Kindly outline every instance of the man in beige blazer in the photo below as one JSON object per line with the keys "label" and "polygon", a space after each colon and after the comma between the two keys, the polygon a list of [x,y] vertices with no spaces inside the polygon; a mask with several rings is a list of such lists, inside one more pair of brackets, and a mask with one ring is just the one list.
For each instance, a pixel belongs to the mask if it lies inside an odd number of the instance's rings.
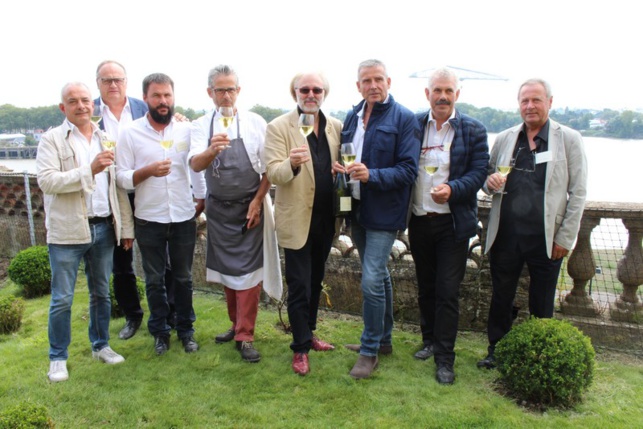
{"label": "man in beige blazer", "polygon": [[496,344],[512,327],[512,307],[522,267],[526,262],[530,275],[529,298],[529,313],[536,317],[549,318],[553,316],[556,287],[562,261],[572,247],[578,232],[586,198],[587,164],[581,134],[550,119],[548,113],[553,100],[549,83],[539,79],[529,79],[520,86],[518,97],[520,110],[524,123],[499,134],[491,151],[488,178],[484,190],[493,196],[486,242],[485,252],[489,252],[493,290],[488,323],[489,344],[487,357],[477,363],[479,368],[495,368],[494,348]]}
{"label": "man in beige blazer", "polygon": [[[306,375],[309,371],[308,350],[325,351],[335,349],[332,345],[314,336],[319,301],[326,262],[335,232],[335,223],[333,205],[333,182],[332,165],[338,158],[342,124],[339,120],[325,115],[320,108],[329,92],[328,80],[320,73],[300,73],[293,78],[290,85],[290,92],[297,105],[296,109],[273,120],[267,126],[264,154],[269,181],[276,186],[275,197],[275,220],[278,243],[284,249],[286,282],[288,286],[288,314],[293,336],[291,347],[294,353],[292,365],[295,374]],[[300,134],[299,123],[300,114],[312,114],[314,118],[314,131],[306,137]]]}

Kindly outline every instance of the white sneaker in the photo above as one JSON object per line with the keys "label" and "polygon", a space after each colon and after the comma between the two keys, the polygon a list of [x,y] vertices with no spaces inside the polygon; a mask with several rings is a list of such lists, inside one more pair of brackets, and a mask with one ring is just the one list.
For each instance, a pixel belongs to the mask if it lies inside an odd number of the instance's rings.
{"label": "white sneaker", "polygon": [[91,356],[95,359],[100,360],[105,363],[110,364],[116,364],[124,362],[124,357],[118,354],[114,351],[108,346],[104,348],[99,351],[93,351]]}
{"label": "white sneaker", "polygon": [[50,366],[48,374],[48,377],[51,382],[57,382],[64,381],[68,380],[69,376],[66,364],[66,360],[59,360],[55,361],[50,361]]}

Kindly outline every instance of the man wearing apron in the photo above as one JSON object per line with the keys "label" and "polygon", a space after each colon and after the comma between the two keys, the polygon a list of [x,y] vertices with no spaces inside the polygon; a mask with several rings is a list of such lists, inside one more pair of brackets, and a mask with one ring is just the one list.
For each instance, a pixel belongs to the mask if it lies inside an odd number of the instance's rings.
{"label": "man wearing apron", "polygon": [[[234,340],[243,360],[256,363],[262,358],[253,345],[255,324],[262,285],[269,295],[277,299],[281,297],[281,274],[270,200],[268,194],[270,185],[261,162],[264,143],[266,123],[260,116],[250,112],[238,112],[234,105],[240,90],[236,73],[228,65],[220,65],[209,72],[207,94],[213,99],[216,109],[195,121],[191,132],[192,148],[189,155],[191,168],[195,171],[205,171],[207,190],[206,205],[207,227],[207,281],[224,284],[229,317],[233,325],[228,331],[215,337],[217,344]],[[233,107],[233,119],[224,122],[222,112],[223,107]]]}

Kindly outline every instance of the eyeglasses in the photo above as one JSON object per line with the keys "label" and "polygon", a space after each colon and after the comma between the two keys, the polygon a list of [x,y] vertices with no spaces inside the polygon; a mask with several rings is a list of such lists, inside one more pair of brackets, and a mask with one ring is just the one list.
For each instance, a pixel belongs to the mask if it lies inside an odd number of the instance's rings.
{"label": "eyeglasses", "polygon": [[[514,170],[532,173],[536,171],[536,164],[535,159],[536,157],[535,152],[531,151],[531,150],[521,146],[517,150],[515,158],[515,163],[513,167]],[[527,149],[524,152],[523,149]]]}
{"label": "eyeglasses", "polygon": [[100,82],[104,85],[111,86],[112,84],[121,85],[126,81],[126,78],[122,77],[124,78],[99,78]]}
{"label": "eyeglasses", "polygon": [[432,150],[436,150],[443,151],[445,150],[445,148],[444,144],[440,145],[423,147],[421,149],[421,154],[424,155],[428,152]]}
{"label": "eyeglasses", "polygon": [[321,94],[324,90],[325,89],[317,87],[311,88],[304,87],[302,88],[297,88],[297,89],[301,94],[306,95],[310,93],[310,91],[317,95]]}
{"label": "eyeglasses", "polygon": [[238,87],[229,87],[227,88],[212,88],[213,91],[218,95],[223,95],[227,93],[231,95],[237,92]]}

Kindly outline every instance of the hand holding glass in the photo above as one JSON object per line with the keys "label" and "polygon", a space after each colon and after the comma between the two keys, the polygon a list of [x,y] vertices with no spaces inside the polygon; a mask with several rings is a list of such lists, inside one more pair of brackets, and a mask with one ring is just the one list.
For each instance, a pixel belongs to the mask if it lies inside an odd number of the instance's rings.
{"label": "hand holding glass", "polygon": [[503,182],[502,187],[497,191],[505,194],[504,189],[506,183],[506,179],[509,174],[512,170],[515,164],[515,158],[504,155],[499,157],[496,168],[497,173],[502,176]]}
{"label": "hand holding glass", "polygon": [[[343,143],[340,150],[343,163],[345,168],[349,167],[355,162],[356,158],[356,152],[353,143]],[[349,179],[348,183],[356,183],[359,181],[352,179],[349,174]]]}

